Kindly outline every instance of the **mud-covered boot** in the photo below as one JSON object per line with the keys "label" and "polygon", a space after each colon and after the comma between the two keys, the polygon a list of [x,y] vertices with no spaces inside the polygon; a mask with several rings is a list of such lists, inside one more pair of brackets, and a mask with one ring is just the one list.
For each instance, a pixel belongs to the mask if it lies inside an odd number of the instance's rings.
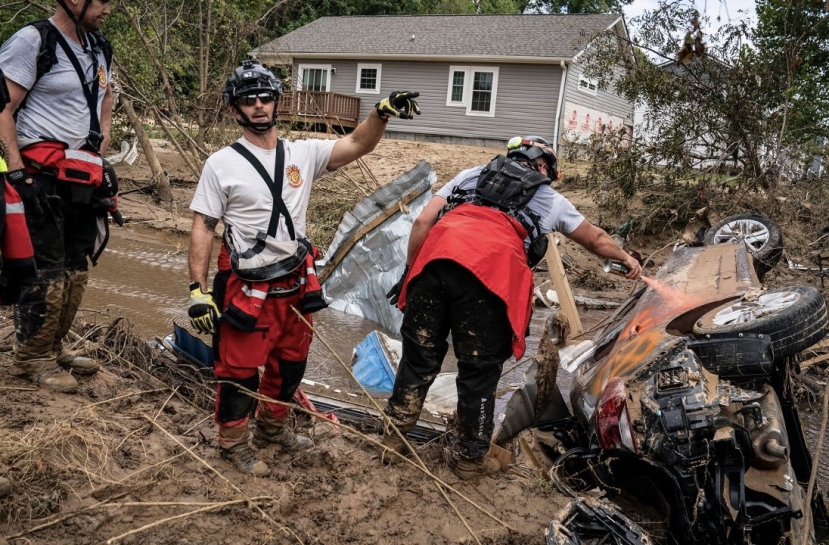
{"label": "mud-covered boot", "polygon": [[[393,432],[385,435],[381,443],[386,449],[405,456],[409,451],[405,443],[397,434]],[[384,450],[381,454],[381,459],[382,463],[389,465],[401,462],[400,458],[389,452]]]}
{"label": "mud-covered boot", "polygon": [[57,358],[57,363],[62,367],[82,375],[93,375],[100,369],[100,365],[93,359],[79,354],[62,346]]}
{"label": "mud-covered boot", "polygon": [[223,448],[220,449],[221,457],[232,464],[236,470],[242,473],[258,476],[266,476],[270,474],[270,470],[266,463],[256,457],[249,444],[245,443],[241,443],[227,449]]}
{"label": "mud-covered boot", "polygon": [[219,429],[219,434],[220,454],[223,459],[230,462],[236,470],[242,473],[258,476],[267,476],[270,472],[269,466],[255,456],[248,442],[249,436],[247,419],[242,425],[221,427]]}
{"label": "mud-covered boot", "polygon": [[456,476],[463,480],[471,480],[482,476],[493,475],[501,471],[500,463],[494,458],[489,456],[485,456],[477,459],[459,458],[453,470]]}
{"label": "mud-covered boot", "polygon": [[11,483],[8,479],[4,477],[0,477],[0,498],[7,496],[11,491]]}
{"label": "mud-covered boot", "polygon": [[293,432],[287,425],[288,418],[277,419],[261,413],[256,417],[256,428],[253,434],[253,444],[258,448],[264,448],[271,444],[275,444],[279,446],[284,450],[288,452],[294,452],[309,449],[313,444],[310,438]]}
{"label": "mud-covered boot", "polygon": [[78,388],[78,382],[73,376],[60,368],[54,359],[50,358],[42,358],[44,359],[19,360],[15,361],[9,372],[14,375],[22,376],[36,383],[45,388],[62,393],[75,393]]}

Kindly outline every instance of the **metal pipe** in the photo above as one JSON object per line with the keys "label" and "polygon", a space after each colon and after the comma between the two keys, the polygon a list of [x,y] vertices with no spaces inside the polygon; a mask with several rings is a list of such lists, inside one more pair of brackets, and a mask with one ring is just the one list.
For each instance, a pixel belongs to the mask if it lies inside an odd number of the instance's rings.
{"label": "metal pipe", "polygon": [[567,72],[568,72],[566,63],[563,59],[560,63],[560,65],[562,72],[562,76],[556,114],[554,132],[554,138],[553,143],[555,147],[556,154],[558,155],[559,149],[560,123],[561,117],[561,113],[564,107],[563,98],[567,80]]}

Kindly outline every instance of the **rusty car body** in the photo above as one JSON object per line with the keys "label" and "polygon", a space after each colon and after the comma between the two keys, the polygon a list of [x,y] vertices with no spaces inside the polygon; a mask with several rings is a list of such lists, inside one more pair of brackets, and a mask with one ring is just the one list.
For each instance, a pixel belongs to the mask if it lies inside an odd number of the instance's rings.
{"label": "rusty car body", "polygon": [[797,354],[822,339],[827,327],[827,310],[820,292],[810,287],[763,289],[748,246],[740,243],[677,248],[661,269],[615,313],[595,338],[595,354],[578,368],[570,394],[572,414],[550,423],[564,450],[550,474],[561,489],[575,498],[549,525],[546,542],[557,545],[586,543],[635,544],[745,544],[816,543],[827,518],[821,496],[804,497],[812,467],[791,389],[791,375],[798,372]]}

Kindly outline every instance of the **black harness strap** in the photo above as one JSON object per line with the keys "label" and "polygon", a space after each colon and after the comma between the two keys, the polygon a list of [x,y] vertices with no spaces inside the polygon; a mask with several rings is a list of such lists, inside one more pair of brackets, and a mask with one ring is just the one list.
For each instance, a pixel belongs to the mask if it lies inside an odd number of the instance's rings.
{"label": "black harness strap", "polygon": [[67,41],[60,32],[55,33],[58,42],[63,49],[66,55],[72,64],[81,82],[81,87],[89,108],[90,116],[89,136],[86,141],[98,153],[103,136],[101,130],[100,123],[97,111],[97,102],[99,86],[98,79],[98,70],[99,68],[96,51],[92,50],[93,70],[93,79],[88,84],[85,80],[85,74],[78,60]]}
{"label": "black harness strap", "polygon": [[[275,237],[280,214],[285,217],[287,229],[291,240],[296,240],[294,226],[291,217],[281,196],[282,191],[284,164],[284,145],[282,139],[277,139],[277,144],[275,166],[275,174],[276,180],[272,179],[260,161],[246,148],[240,142],[231,143],[232,148],[249,161],[269,187],[273,197],[274,206],[268,228],[268,236]],[[260,238],[254,248],[260,245],[264,248],[265,241]],[[261,249],[253,253],[261,253]]]}

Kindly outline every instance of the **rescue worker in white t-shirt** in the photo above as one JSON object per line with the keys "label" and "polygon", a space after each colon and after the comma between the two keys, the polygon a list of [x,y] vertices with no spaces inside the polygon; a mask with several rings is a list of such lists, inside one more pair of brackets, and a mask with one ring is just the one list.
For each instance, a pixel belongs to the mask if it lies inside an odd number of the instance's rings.
{"label": "rescue worker in white t-shirt", "polygon": [[8,179],[22,199],[38,270],[38,278],[24,289],[14,311],[15,335],[13,350],[14,365],[7,370],[54,392],[75,393],[80,385],[74,376],[95,374],[101,366],[95,359],[70,349],[66,339],[83,299],[89,276],[89,260],[94,264],[103,247],[98,241],[99,225],[106,225],[106,213],[113,203],[103,204],[104,162],[101,155],[107,148],[110,135],[112,100],[111,46],[99,31],[110,13],[110,0],[58,0],[52,18],[25,25],[0,46],[0,61],[9,93],[9,105],[0,114],[0,136],[8,145]]}
{"label": "rescue worker in white t-shirt", "polygon": [[[271,399],[290,403],[304,375],[312,332],[291,309],[296,307],[311,323],[311,313],[325,307],[313,266],[316,251],[306,239],[306,215],[313,180],[371,152],[383,136],[389,116],[410,119],[419,112],[415,92],[395,92],[375,105],[369,115],[351,134],[337,140],[315,139],[292,141],[278,139],[275,127],[277,105],[282,89],[275,75],[254,60],[244,61],[229,78],[222,97],[243,130],[242,138],[208,157],[190,207],[194,212],[189,254],[191,324],[201,333],[213,333],[214,375],[218,379],[215,419],[218,424],[220,453],[240,472],[263,476],[269,473],[268,465],[257,459],[249,444],[249,419],[256,409],[256,427],[252,441],[259,449],[274,444],[290,452],[310,447],[311,439],[294,433],[288,425],[289,408],[281,403],[257,402],[245,391],[257,392]],[[206,286],[213,238],[219,220],[224,221],[224,237],[212,290]],[[264,373],[259,377],[258,367],[264,366]]]}
{"label": "rescue worker in white t-shirt", "polygon": [[[428,391],[444,363],[450,332],[458,370],[457,440],[453,443],[453,472],[464,481],[500,471],[498,462],[487,456],[493,431],[495,393],[504,363],[511,355],[520,360],[525,350],[525,336],[530,322],[533,276],[529,267],[541,260],[546,250],[546,234],[556,230],[599,257],[621,261],[630,269],[626,276],[634,280],[641,275],[641,265],[614,242],[606,232],[590,223],[567,199],[551,187],[559,178],[557,157],[551,144],[540,136],[525,136],[510,139],[507,153],[488,164],[463,171],[435,194],[414,222],[408,242],[406,267],[401,279],[389,292],[390,303],[405,311],[401,327],[402,351],[393,389],[384,411],[401,433],[407,433],[415,427]],[[480,200],[479,180],[483,173],[494,194],[511,195],[509,172],[522,179],[536,179],[540,184],[525,205],[515,208]],[[405,442],[395,433],[386,433],[382,445],[400,455],[408,452]],[[384,460],[394,461],[394,457],[384,456]]]}

